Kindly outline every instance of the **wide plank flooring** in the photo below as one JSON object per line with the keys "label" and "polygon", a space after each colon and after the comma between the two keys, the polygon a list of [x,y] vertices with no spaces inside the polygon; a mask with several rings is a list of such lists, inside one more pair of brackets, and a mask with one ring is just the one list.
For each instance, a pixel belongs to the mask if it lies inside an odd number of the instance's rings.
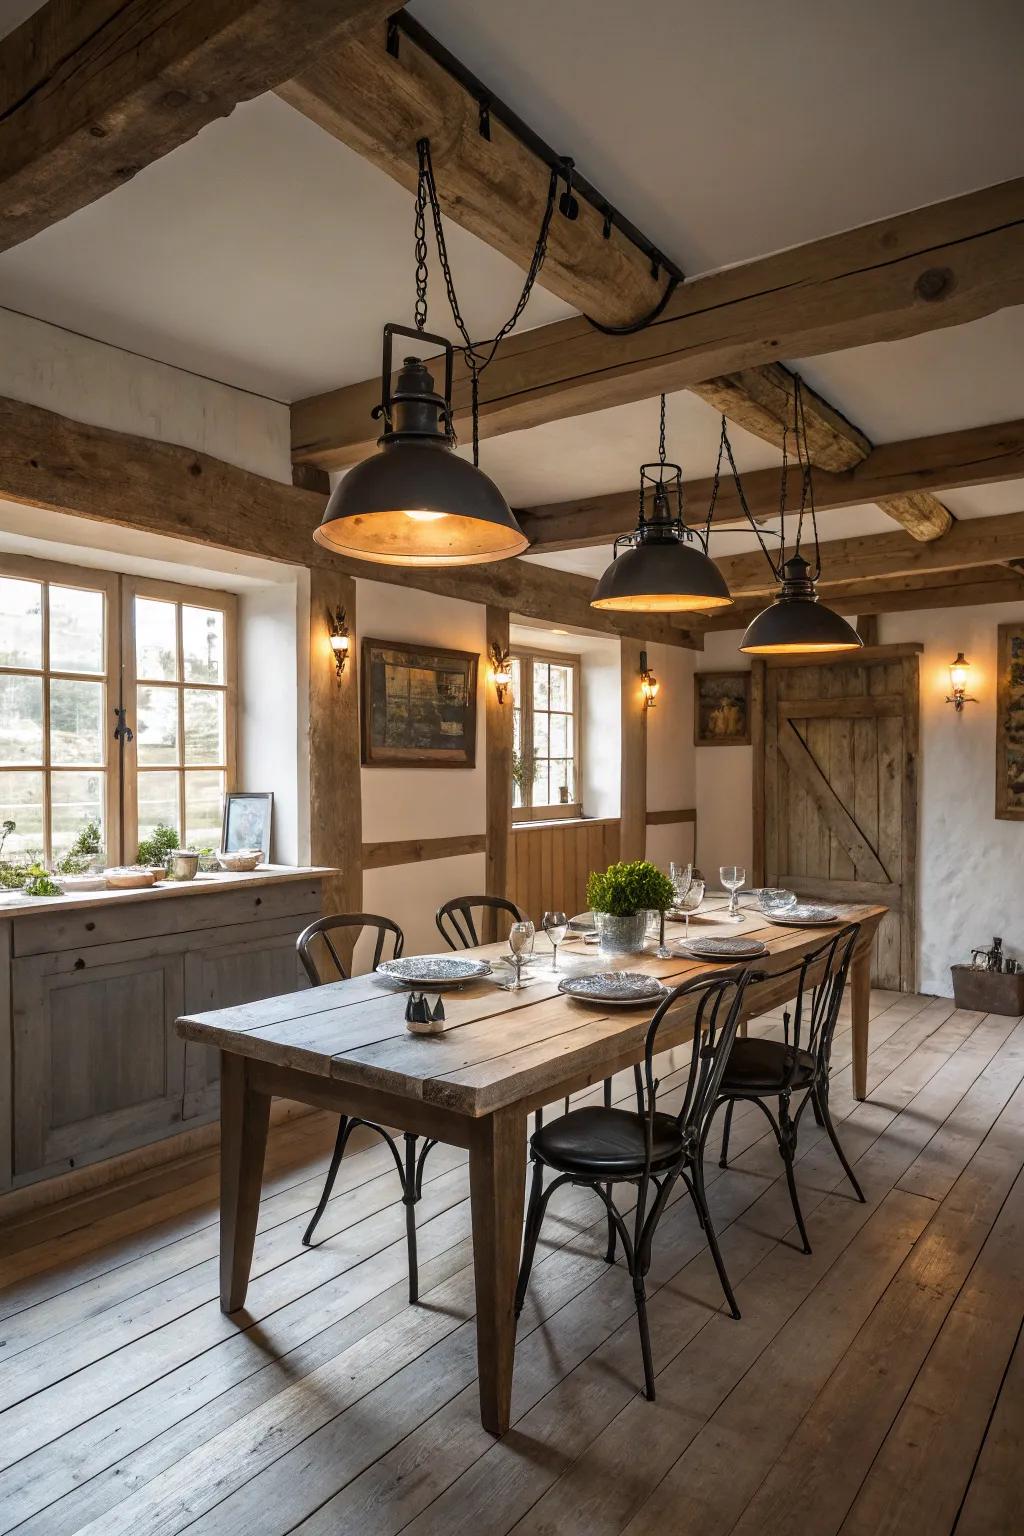
{"label": "wide plank flooring", "polygon": [[[478,1424],[466,1154],[439,1145],[430,1156],[418,1215],[422,1303],[407,1306],[404,1222],[390,1153],[369,1139],[348,1155],[311,1251],[299,1239],[318,1196],[335,1129],[327,1115],[304,1116],[273,1131],[247,1313],[227,1320],[217,1308],[217,1155],[202,1154],[8,1225],[0,1237],[0,1528],[24,1536],[340,1536],[543,1536],[740,1536],[996,1535],[1024,1529],[1024,1021],[957,1010],[949,999],[874,993],[867,1102],[851,1098],[848,1014],[840,1023],[833,1054],[833,1113],[868,1200],[854,1201],[828,1142],[808,1114],[801,1126],[798,1177],[814,1253],[798,1251],[781,1164],[765,1120],[749,1105],[734,1116],[730,1170],[718,1169],[716,1135],[708,1151],[709,1198],[744,1317],[731,1320],[686,1193],[674,1200],[658,1231],[648,1296],[659,1399],[645,1401],[630,1283],[621,1264],[606,1266],[604,1209],[587,1191],[564,1189],[552,1203],[518,1336],[512,1431],[497,1443]],[[663,1097],[680,1093],[681,1055],[663,1061]],[[779,1019],[767,1014],[750,1031],[777,1034]],[[622,1077],[615,1094],[629,1103],[633,1081]]]}

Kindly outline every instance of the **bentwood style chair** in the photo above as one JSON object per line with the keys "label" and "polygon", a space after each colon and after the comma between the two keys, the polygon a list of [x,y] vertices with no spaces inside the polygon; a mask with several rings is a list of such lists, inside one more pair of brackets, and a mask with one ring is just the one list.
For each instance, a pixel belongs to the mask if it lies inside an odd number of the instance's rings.
{"label": "bentwood style chair", "polygon": [[[645,1290],[655,1232],[677,1178],[682,1177],[704,1230],[732,1316],[740,1316],[723,1263],[706,1198],[702,1160],[706,1131],[737,1029],[749,971],[733,967],[710,978],[704,975],[675,987],[660,1004],[647,1030],[643,1071],[636,1066],[637,1111],[596,1105],[577,1108],[537,1130],[531,1139],[532,1178],[515,1303],[517,1317],[522,1311],[546,1207],[553,1193],[565,1183],[591,1188],[606,1205],[610,1226],[620,1237],[633,1287],[641,1341],[646,1397],[654,1401],[655,1389]],[[681,999],[697,997],[689,1071],[682,1106],[676,1115],[658,1110],[653,1062],[659,1028],[667,1012]],[[612,1187],[625,1182],[638,1188],[631,1232],[614,1202]],[[545,1189],[544,1169],[554,1170],[557,1176]],[[615,1250],[610,1242],[607,1258],[613,1262]]]}
{"label": "bentwood style chair", "polygon": [[454,898],[443,904],[438,910],[435,917],[436,926],[450,949],[475,947],[481,943],[474,919],[474,909],[508,914],[511,924],[525,920],[525,914],[512,902],[506,898],[490,895],[471,895]]}
{"label": "bentwood style chair", "polygon": [[[384,1127],[360,1118],[342,1115],[327,1177],[320,1200],[303,1236],[302,1243],[310,1247],[314,1232],[330,1198],[349,1136],[360,1124],[383,1138],[393,1155],[401,1184],[406,1216],[410,1303],[418,1299],[418,1273],[415,1206],[421,1196],[424,1162],[435,1141],[427,1138],[417,1152],[418,1136],[404,1132],[404,1157],[391,1134]],[[404,945],[404,936],[399,926],[389,918],[369,913],[329,915],[314,921],[297,938],[298,955],[313,986],[348,979],[349,974],[332,937],[347,929],[351,943],[357,940],[364,929],[376,930],[372,965],[373,970],[380,963],[387,938],[391,936],[392,958],[400,958]]]}
{"label": "bentwood style chair", "polygon": [[[811,1250],[797,1192],[793,1168],[800,1120],[808,1103],[827,1134],[859,1201],[866,1199],[840,1144],[829,1110],[829,1067],[832,1042],[859,924],[849,924],[824,943],[805,954],[797,965],[772,977],[799,974],[799,984],[792,1015],[787,1007],[783,1016],[783,1041],[752,1037],[736,1039],[721,1084],[716,1109],[723,1103],[727,1106],[719,1166],[726,1169],[733,1107],[737,1100],[755,1102],[771,1123],[784,1164],[794,1215],[805,1253]],[[765,1100],[778,1099],[778,1119],[774,1117]],[[791,1110],[793,1095],[801,1096],[795,1115]],[[820,972],[818,982],[809,986],[809,979],[814,971]]]}

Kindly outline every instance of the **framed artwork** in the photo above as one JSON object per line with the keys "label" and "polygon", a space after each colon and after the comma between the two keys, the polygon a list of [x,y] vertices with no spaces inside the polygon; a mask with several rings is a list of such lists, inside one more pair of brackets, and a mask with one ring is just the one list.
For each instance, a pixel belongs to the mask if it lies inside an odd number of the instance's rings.
{"label": "framed artwork", "polygon": [[273,792],[246,793],[246,792],[226,794],[223,817],[221,847],[221,852],[236,852],[247,849],[261,849],[264,863],[270,863],[273,801]]}
{"label": "framed artwork", "polygon": [[998,625],[996,764],[995,817],[1000,819],[1024,821],[1024,622]]}
{"label": "framed artwork", "polygon": [[362,646],[362,693],[361,726],[362,764],[380,766],[473,768],[476,762],[477,654],[432,647],[365,639]]}
{"label": "framed artwork", "polygon": [[699,672],[694,674],[694,746],[730,746],[751,744],[751,673],[747,671]]}

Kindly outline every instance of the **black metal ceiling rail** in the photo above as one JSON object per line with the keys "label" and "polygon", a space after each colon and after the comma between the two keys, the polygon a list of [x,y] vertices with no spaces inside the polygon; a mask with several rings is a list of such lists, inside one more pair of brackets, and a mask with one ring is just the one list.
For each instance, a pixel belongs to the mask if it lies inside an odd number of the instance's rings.
{"label": "black metal ceiling rail", "polygon": [[668,279],[666,290],[652,313],[634,326],[620,328],[596,326],[612,333],[641,329],[660,313],[675,287],[684,280],[684,273],[577,170],[571,158],[560,155],[509,107],[497,97],[458,59],[406,11],[400,9],[389,17],[387,23],[387,50],[393,57],[399,57],[399,37],[403,34],[456,80],[478,104],[480,135],[489,141],[491,120],[496,119],[542,162],[565,182],[565,189],[559,201],[559,212],[570,221],[578,216],[577,194],[590,204],[602,218],[604,238],[609,239],[614,226],[649,259],[652,279],[657,280],[663,271]]}

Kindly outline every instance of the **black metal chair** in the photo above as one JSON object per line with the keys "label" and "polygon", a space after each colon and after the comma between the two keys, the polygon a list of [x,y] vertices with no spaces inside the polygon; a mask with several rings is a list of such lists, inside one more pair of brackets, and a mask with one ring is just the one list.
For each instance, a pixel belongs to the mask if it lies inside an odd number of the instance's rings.
{"label": "black metal chair", "polygon": [[[402,1188],[402,1199],[406,1212],[410,1303],[418,1299],[418,1272],[415,1206],[421,1196],[424,1162],[435,1141],[427,1138],[417,1152],[417,1134],[404,1132],[404,1157],[390,1133],[381,1125],[361,1118],[342,1115],[327,1177],[319,1202],[302,1238],[303,1245],[310,1246],[315,1229],[328,1203],[350,1135],[360,1125],[381,1136],[392,1151]],[[356,913],[329,915],[314,921],[297,938],[298,956],[313,986],[349,979],[349,973],[331,936],[341,930],[358,930],[355,939],[366,928],[376,929],[372,966],[373,970],[381,961],[387,936],[392,935],[392,957],[400,958],[405,940],[401,928],[391,919],[375,914]],[[314,955],[318,950],[321,957],[320,965]]]}
{"label": "black metal chair", "polygon": [[509,924],[525,920],[525,914],[512,902],[506,898],[490,895],[471,895],[451,899],[440,907],[435,916],[436,926],[450,949],[475,947],[483,942],[479,936],[474,919],[474,909],[505,913],[512,919]]}
{"label": "black metal chair", "polygon": [[[515,1303],[517,1317],[522,1310],[544,1215],[552,1193],[566,1183],[592,1188],[605,1204],[611,1226],[621,1240],[633,1287],[642,1347],[646,1397],[654,1401],[655,1391],[645,1287],[655,1231],[677,1178],[683,1178],[704,1230],[732,1316],[740,1315],[723,1263],[706,1198],[702,1161],[708,1123],[740,1018],[743,996],[751,972],[737,967],[678,985],[660,1004],[647,1030],[643,1070],[635,1067],[637,1110],[596,1106],[578,1107],[535,1132],[530,1142],[533,1171]],[[682,1106],[676,1116],[658,1110],[653,1063],[659,1028],[667,1012],[681,999],[698,996],[689,1069]],[[632,1236],[615,1203],[610,1189],[619,1182],[637,1186]],[[544,1189],[544,1168],[551,1168],[558,1176]],[[657,1191],[648,1208],[651,1186]],[[610,1243],[608,1259],[615,1257]]]}
{"label": "black metal chair", "polygon": [[[771,1123],[784,1164],[793,1210],[805,1253],[812,1252],[798,1196],[793,1169],[800,1119],[808,1103],[827,1134],[859,1201],[866,1199],[840,1144],[829,1110],[829,1067],[832,1042],[851,958],[860,929],[858,924],[850,924],[803,956],[799,964],[773,976],[799,974],[799,983],[793,1011],[783,1011],[783,1041],[749,1037],[736,1039],[725,1070],[714,1111],[723,1103],[727,1106],[719,1166],[726,1169],[733,1108],[736,1100],[755,1102]],[[778,1097],[778,1120],[774,1117],[765,1100]],[[803,1095],[794,1115],[790,1107],[793,1094]],[[818,981],[809,983],[813,971],[820,969]]]}

